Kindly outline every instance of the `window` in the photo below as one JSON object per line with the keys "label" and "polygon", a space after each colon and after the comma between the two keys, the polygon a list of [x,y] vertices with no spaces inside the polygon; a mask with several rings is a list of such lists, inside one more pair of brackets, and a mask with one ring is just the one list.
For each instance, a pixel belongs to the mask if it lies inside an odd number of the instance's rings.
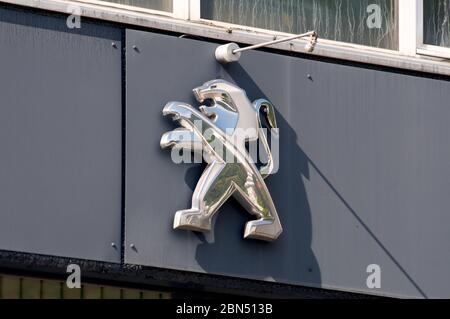
{"label": "window", "polygon": [[398,50],[398,5],[397,0],[259,0],[202,0],[201,5],[201,18],[266,29],[291,33],[301,33],[313,30],[317,31],[320,38],[395,50]]}
{"label": "window", "polygon": [[426,44],[444,47],[450,47],[450,0],[425,0],[423,6],[423,39],[424,44]]}

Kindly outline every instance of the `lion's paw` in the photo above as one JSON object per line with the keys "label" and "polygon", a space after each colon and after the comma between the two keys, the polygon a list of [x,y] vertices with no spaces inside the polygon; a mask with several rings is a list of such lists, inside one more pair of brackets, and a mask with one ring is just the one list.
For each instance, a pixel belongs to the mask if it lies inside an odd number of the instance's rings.
{"label": "lion's paw", "polygon": [[171,115],[173,120],[179,120],[183,118],[190,118],[194,110],[192,106],[186,103],[180,102],[168,102],[163,109],[163,114],[164,116]]}
{"label": "lion's paw", "polygon": [[249,238],[262,240],[269,241],[273,241],[277,239],[282,232],[282,228],[280,223],[278,219],[266,218],[266,219],[262,218],[260,219],[251,221],[247,223],[245,229],[244,238]]}
{"label": "lion's paw", "polygon": [[174,220],[173,229],[182,229],[189,230],[198,231],[202,232],[211,230],[211,220],[199,211],[200,210],[191,209],[189,210],[185,210],[177,211],[175,215]]}

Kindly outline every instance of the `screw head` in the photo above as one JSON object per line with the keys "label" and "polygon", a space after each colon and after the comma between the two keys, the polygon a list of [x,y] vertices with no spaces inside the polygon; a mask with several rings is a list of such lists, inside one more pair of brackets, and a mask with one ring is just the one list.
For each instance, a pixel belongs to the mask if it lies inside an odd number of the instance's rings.
{"label": "screw head", "polygon": [[114,41],[113,43],[112,41],[111,46],[116,49],[117,47],[117,45]]}
{"label": "screw head", "polygon": [[115,243],[113,241],[111,244],[111,247],[116,248],[117,247]]}

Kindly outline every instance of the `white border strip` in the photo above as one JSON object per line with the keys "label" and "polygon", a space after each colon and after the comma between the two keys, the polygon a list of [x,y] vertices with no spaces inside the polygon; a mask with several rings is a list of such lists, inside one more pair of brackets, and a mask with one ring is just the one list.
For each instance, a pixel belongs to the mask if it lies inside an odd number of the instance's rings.
{"label": "white border strip", "polygon": [[[250,44],[255,44],[265,41],[273,40],[274,32],[260,32],[247,29],[209,21],[190,21],[168,17],[166,12],[147,13],[111,6],[89,3],[85,0],[79,1],[53,0],[0,0],[1,2],[64,13],[68,13],[75,5],[80,8],[81,16],[127,24],[169,31],[220,40]],[[450,76],[450,62],[444,59],[435,59],[404,56],[395,51],[383,50],[320,39],[313,54],[320,56],[397,68]],[[304,40],[300,39],[287,43],[282,43],[272,46],[272,48],[288,51],[304,53]]]}

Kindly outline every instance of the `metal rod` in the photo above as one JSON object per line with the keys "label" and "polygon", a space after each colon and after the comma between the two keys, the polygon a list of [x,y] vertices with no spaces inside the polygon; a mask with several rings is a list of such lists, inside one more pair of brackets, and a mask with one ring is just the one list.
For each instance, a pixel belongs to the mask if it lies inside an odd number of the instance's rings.
{"label": "metal rod", "polygon": [[292,40],[299,38],[310,36],[316,36],[316,32],[314,31],[309,31],[309,32],[284,38],[276,40],[266,42],[246,47],[233,50],[232,53],[234,54],[245,51],[259,48],[279,43]]}

